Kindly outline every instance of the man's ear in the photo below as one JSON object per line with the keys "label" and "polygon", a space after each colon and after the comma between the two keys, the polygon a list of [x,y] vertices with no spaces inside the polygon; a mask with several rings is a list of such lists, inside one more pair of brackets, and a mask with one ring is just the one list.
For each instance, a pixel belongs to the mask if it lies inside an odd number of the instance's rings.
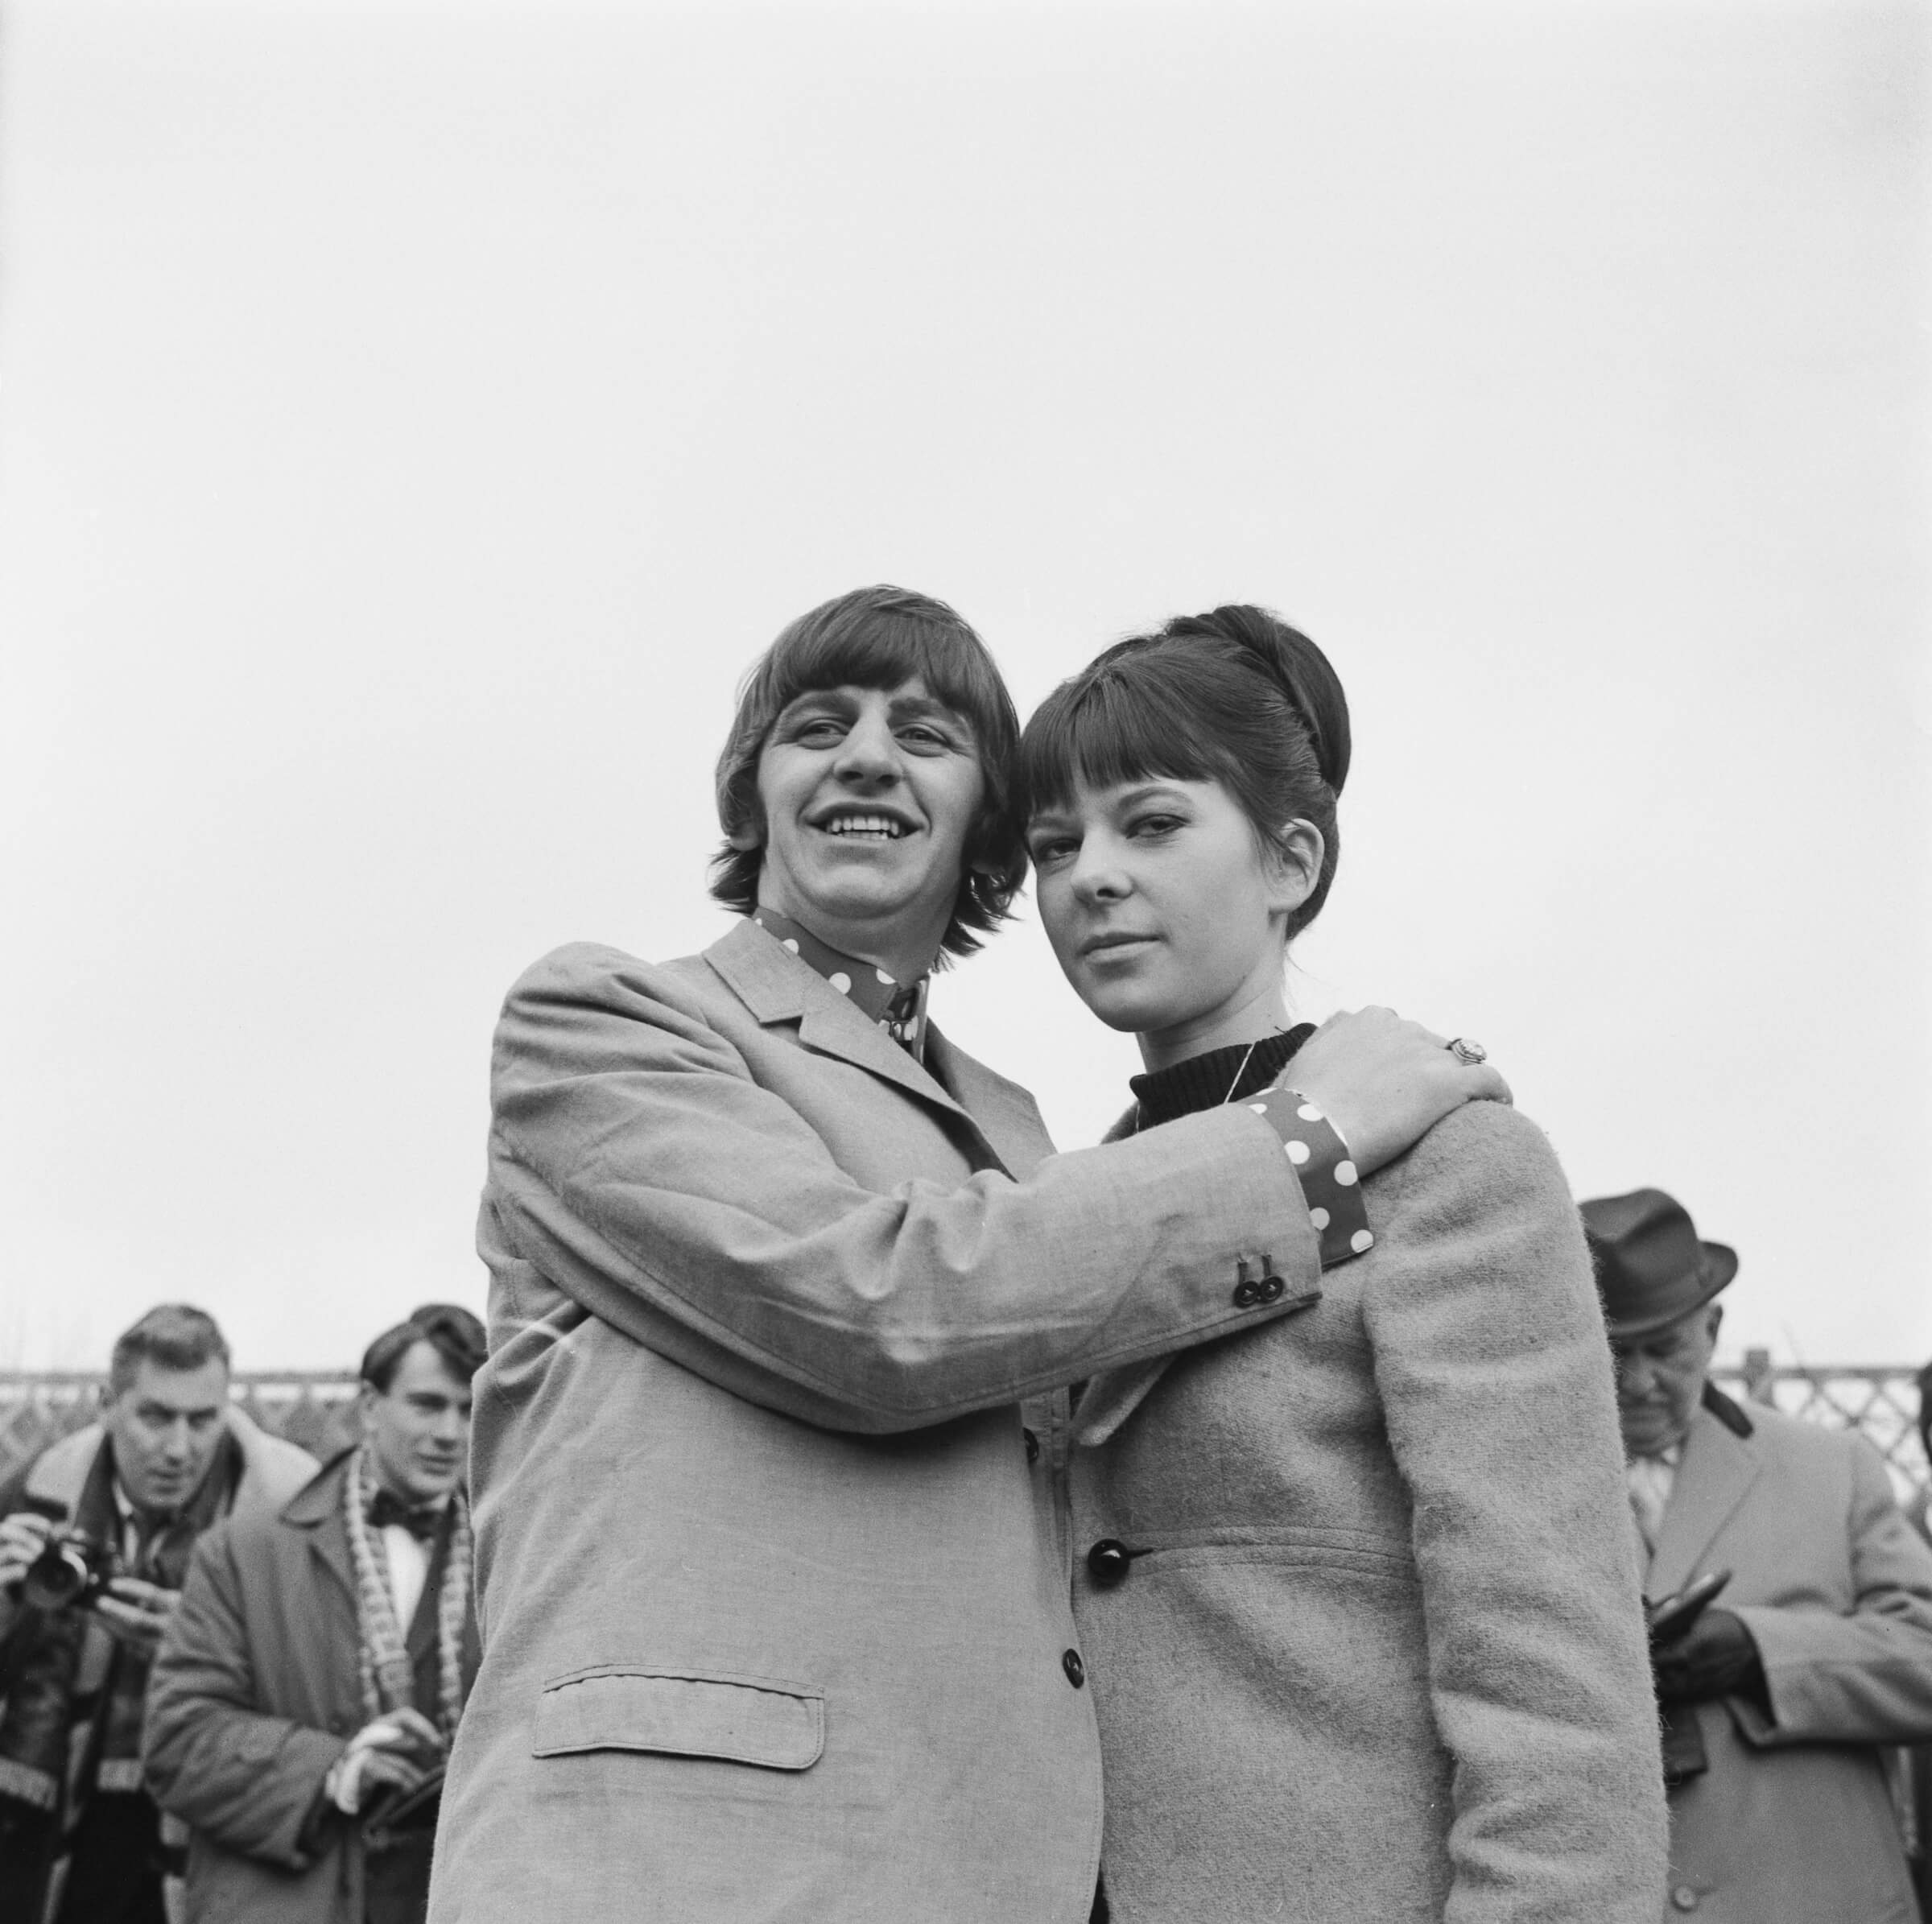
{"label": "man's ear", "polygon": [[1710,1307],[1707,1327],[1708,1335],[1714,1345],[1717,1337],[1724,1315],[1723,1305],[1713,1302]]}
{"label": "man's ear", "polygon": [[374,1406],[380,1394],[373,1385],[365,1381],[359,1385],[356,1400],[357,1414],[361,1431],[366,1434],[372,1426]]}

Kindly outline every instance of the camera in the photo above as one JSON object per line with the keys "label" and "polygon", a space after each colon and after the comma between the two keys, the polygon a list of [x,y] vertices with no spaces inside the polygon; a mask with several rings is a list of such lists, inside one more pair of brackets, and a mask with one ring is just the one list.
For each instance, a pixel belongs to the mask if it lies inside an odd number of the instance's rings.
{"label": "camera", "polygon": [[118,1559],[114,1546],[76,1528],[56,1529],[21,1580],[20,1596],[23,1604],[44,1612],[91,1605],[118,1574]]}

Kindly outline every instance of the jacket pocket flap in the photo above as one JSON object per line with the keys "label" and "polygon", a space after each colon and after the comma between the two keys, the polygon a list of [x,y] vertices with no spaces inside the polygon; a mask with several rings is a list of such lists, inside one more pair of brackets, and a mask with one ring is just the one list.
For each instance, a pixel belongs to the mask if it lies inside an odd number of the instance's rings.
{"label": "jacket pocket flap", "polygon": [[601,1749],[633,1750],[718,1758],[783,1770],[803,1771],[815,1762],[824,1750],[824,1694],[808,1687],[763,1678],[709,1675],[606,1666],[557,1678],[545,1685],[538,1707],[532,1755],[540,1757]]}

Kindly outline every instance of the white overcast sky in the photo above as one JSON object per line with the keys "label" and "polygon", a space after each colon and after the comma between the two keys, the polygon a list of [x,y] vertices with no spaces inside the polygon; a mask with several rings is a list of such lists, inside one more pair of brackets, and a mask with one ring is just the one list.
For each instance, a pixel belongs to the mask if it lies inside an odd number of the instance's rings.
{"label": "white overcast sky", "polygon": [[[1292,980],[1304,1011],[1379,1001],[1487,1042],[1585,1194],[1657,1183],[1743,1253],[1727,1335],[1809,1361],[1918,1361],[1932,1352],[1929,826],[1926,15],[1916,6],[935,6],[676,9],[15,2],[0,12],[0,992],[7,1015],[0,1117],[0,1363],[89,1365],[148,1302],[186,1297],[221,1316],[245,1365],[336,1365],[418,1300],[483,1300],[470,1235],[482,1163],[488,1034],[503,988],[539,952],[583,937],[663,958],[712,939],[710,768],[738,672],[786,619],[834,591],[890,579],[952,599],[989,638],[1024,707],[1119,632],[1228,598],[1275,605],[1331,653],[1357,716],[1340,881]],[[1062,1143],[1091,1141],[1121,1104],[1133,1045],[1092,1025],[1029,922],[940,987],[941,1024],[1037,1092]]]}

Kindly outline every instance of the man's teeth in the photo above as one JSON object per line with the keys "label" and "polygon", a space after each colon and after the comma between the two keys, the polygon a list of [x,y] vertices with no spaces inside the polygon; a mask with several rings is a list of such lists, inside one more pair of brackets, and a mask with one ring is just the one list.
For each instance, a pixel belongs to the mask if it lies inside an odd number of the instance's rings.
{"label": "man's teeth", "polygon": [[878,815],[845,815],[832,819],[824,824],[826,832],[836,835],[877,835],[895,840],[906,832],[901,825],[890,819]]}

